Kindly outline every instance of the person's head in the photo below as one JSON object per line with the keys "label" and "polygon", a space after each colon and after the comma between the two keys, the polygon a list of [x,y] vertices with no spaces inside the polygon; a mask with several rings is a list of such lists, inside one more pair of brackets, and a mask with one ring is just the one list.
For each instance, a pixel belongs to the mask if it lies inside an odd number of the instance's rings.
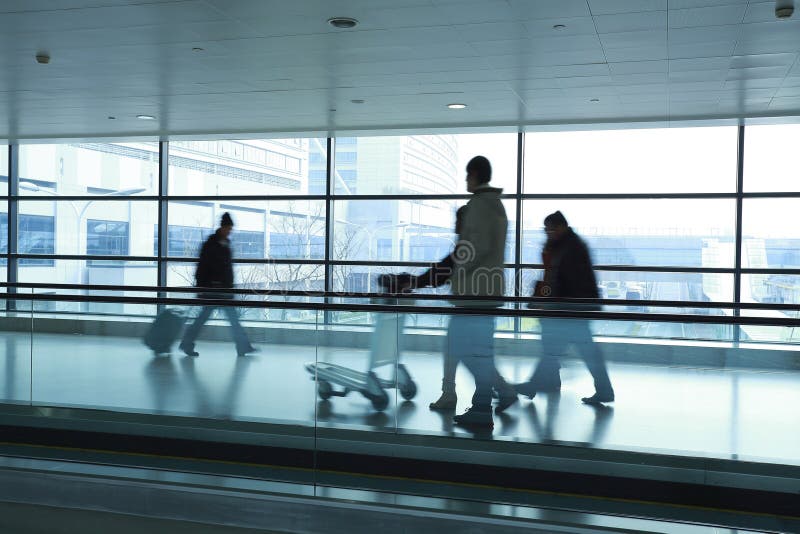
{"label": "person's head", "polygon": [[466,205],[459,207],[456,213],[455,233],[460,235],[463,225],[463,221],[466,214]]}
{"label": "person's head", "polygon": [[563,214],[559,211],[557,211],[546,216],[544,220],[544,227],[548,240],[558,240],[570,229],[567,221]]}
{"label": "person's head", "polygon": [[223,237],[227,238],[230,234],[232,230],[234,225],[233,220],[229,212],[226,212],[221,215],[220,226],[218,232]]}
{"label": "person's head", "polygon": [[474,156],[468,163],[466,167],[466,179],[468,192],[473,192],[479,187],[490,182],[492,171],[490,162],[485,156]]}

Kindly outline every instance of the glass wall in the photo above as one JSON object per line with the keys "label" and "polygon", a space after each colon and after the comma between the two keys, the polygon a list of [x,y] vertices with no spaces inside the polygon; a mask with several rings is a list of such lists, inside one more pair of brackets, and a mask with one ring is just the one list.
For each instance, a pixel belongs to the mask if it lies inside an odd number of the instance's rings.
{"label": "glass wall", "polygon": [[[196,259],[203,242],[216,230],[222,213],[230,212],[235,224],[231,242],[238,288],[375,292],[377,275],[387,272],[422,272],[429,264],[445,257],[456,243],[455,211],[469,200],[465,182],[465,165],[477,153],[489,157],[493,167],[493,186],[500,187],[509,224],[505,243],[506,295],[527,296],[540,275],[544,216],[559,209],[592,250],[601,298],[625,301],[628,310],[645,312],[651,309],[632,301],[687,301],[686,313],[701,313],[691,302],[799,303],[800,246],[792,215],[800,209],[799,166],[773,155],[788,150],[800,129],[798,125],[712,126],[550,132],[423,135],[192,141],[20,145],[18,151],[0,150],[0,249],[4,278],[16,281],[124,286],[139,285],[193,286]],[[9,180],[9,154],[18,158],[16,180]],[[16,234],[9,236],[9,206],[16,215]],[[535,331],[536,325],[517,321],[508,328]],[[744,329],[742,339],[766,339]],[[448,293],[447,286],[430,292]],[[158,158],[167,153],[166,166]],[[328,158],[329,141],[335,149]],[[9,237],[15,242],[9,255]]]}

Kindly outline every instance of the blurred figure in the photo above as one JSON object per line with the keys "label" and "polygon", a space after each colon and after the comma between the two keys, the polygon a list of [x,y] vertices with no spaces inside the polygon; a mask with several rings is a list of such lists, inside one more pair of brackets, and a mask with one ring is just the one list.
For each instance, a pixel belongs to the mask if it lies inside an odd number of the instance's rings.
{"label": "blurred figure", "polygon": [[[233,288],[234,282],[232,263],[232,256],[229,237],[232,231],[234,224],[229,212],[225,212],[221,218],[220,227],[210,236],[202,246],[195,276],[197,288],[222,288],[229,289]],[[196,356],[200,354],[194,350],[195,341],[201,329],[216,308],[220,308],[226,316],[230,324],[238,355],[243,356],[258,350],[251,345],[247,336],[239,321],[237,308],[230,306],[203,306],[193,323],[186,331],[180,344],[180,349],[189,356]],[[233,299],[233,294],[217,293],[199,293],[200,298],[219,299]]]}
{"label": "blurred figure", "polygon": [[[560,357],[571,343],[575,344],[594,380],[595,394],[581,400],[588,404],[613,402],[615,397],[602,354],[592,338],[589,321],[584,319],[563,319],[541,318],[542,357],[529,380],[515,387],[517,392],[532,398],[539,392],[552,392],[560,390]],[[544,224],[547,237],[542,254],[545,271],[543,283],[537,285],[535,296],[570,298],[598,298],[598,289],[588,248],[582,239],[574,232],[561,212],[557,211],[545,217]]]}
{"label": "blurred figure", "polygon": [[[457,397],[455,385],[456,371],[464,349],[458,347],[458,340],[450,338],[460,334],[449,327],[443,355],[443,368],[442,391],[441,396],[429,405],[429,409],[446,411],[455,409],[457,405]],[[411,276],[403,284],[411,288],[438,287],[448,282],[452,278],[455,262],[455,250],[422,274],[417,276]],[[499,402],[496,411],[500,413],[516,401],[516,392],[495,369],[495,374],[493,387],[498,392]],[[455,233],[458,241],[461,235],[464,219],[466,215],[467,207],[462,205],[456,213]],[[456,325],[460,322],[456,319]]]}
{"label": "blurred figure", "polygon": [[[459,239],[451,256],[452,267],[449,279],[453,296],[500,297],[504,295],[505,283],[503,265],[508,221],[500,196],[502,189],[494,188],[489,185],[491,178],[491,165],[488,159],[482,156],[476,156],[469,161],[466,168],[466,186],[472,196],[467,205],[459,230]],[[450,362],[463,362],[474,376],[476,387],[471,406],[465,413],[454,417],[454,423],[467,427],[491,429],[494,423],[491,409],[492,391],[496,379],[499,375],[494,364],[494,339],[495,317],[491,315],[465,314],[452,316],[448,328],[445,366]],[[466,301],[454,301],[455,306],[475,308],[496,307],[501,303],[482,300]],[[517,400],[516,395],[510,396],[504,393],[496,410],[501,412]],[[397,277],[398,288],[407,287],[417,281],[408,275],[401,275]],[[445,371],[447,380],[452,371],[446,366]]]}

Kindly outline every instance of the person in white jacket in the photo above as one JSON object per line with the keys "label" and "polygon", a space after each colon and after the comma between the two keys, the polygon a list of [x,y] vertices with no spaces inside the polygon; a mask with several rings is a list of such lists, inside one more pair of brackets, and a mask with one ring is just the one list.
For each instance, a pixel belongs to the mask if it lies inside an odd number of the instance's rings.
{"label": "person in white jacket", "polygon": [[[473,194],[466,206],[459,228],[459,238],[447,266],[449,273],[443,273],[437,268],[434,276],[415,277],[405,274],[386,277],[385,282],[392,292],[431,284],[426,279],[446,277],[451,284],[452,293],[457,296],[500,297],[504,296],[505,282],[503,265],[508,222],[500,196],[502,190],[489,185],[491,178],[491,163],[484,156],[475,156],[466,166],[466,189]],[[495,317],[478,313],[452,315],[449,323],[445,353],[454,362],[462,361],[474,376],[476,387],[471,406],[465,413],[454,417],[454,423],[469,427],[494,427],[491,406],[493,386],[498,383],[499,374],[494,365],[494,339]],[[477,311],[482,307],[497,307],[502,303],[484,299],[477,300],[454,300],[454,305]],[[498,414],[518,400],[516,394],[502,386],[497,408]],[[455,402],[455,391],[453,386],[453,398],[446,397],[449,390],[442,389],[444,400]]]}

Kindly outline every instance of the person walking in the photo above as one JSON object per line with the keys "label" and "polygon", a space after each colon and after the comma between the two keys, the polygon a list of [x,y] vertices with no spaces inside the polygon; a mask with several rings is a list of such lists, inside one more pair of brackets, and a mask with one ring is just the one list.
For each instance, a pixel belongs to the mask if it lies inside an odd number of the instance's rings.
{"label": "person walking", "polygon": [[[492,175],[491,163],[483,156],[475,156],[466,165],[466,187],[472,195],[466,206],[457,242],[452,255],[452,271],[449,277],[452,295],[466,297],[503,297],[505,288],[505,282],[503,266],[508,223],[506,213],[500,197],[502,190],[489,185]],[[494,315],[482,315],[472,310],[497,307],[502,303],[483,298],[472,300],[454,300],[455,306],[472,309],[470,313],[454,314],[450,319],[448,328],[445,364],[461,361],[467,366],[476,381],[470,409],[453,419],[456,424],[477,429],[494,427],[491,407],[493,386],[498,375],[494,362],[494,341],[495,319]],[[501,412],[517,401],[517,396],[503,393],[496,411]],[[397,277],[395,290],[402,290],[414,280],[405,273]],[[455,372],[445,367],[446,380]]]}
{"label": "person walking", "polygon": [[[448,411],[455,410],[457,406],[456,382],[455,382],[457,367],[461,360],[461,355],[457,350],[458,341],[450,336],[460,335],[456,328],[448,328],[448,332],[443,355],[443,368],[442,391],[441,396],[429,405],[430,410]],[[439,287],[447,283],[452,278],[455,262],[454,251],[432,266],[422,274],[415,276],[398,275],[394,283],[405,289],[414,289],[428,287]],[[493,386],[498,395],[497,413],[500,413],[514,403],[517,399],[517,393],[495,369],[495,373]],[[467,210],[467,206],[461,206],[456,213],[455,234],[458,241],[462,232],[463,225]],[[392,284],[392,278],[384,278],[385,283]],[[451,318],[450,325],[454,325]],[[456,327],[460,321],[456,320]]]}
{"label": "person walking", "polygon": [[[615,401],[615,396],[602,353],[593,341],[589,321],[585,319],[565,319],[541,318],[542,356],[529,381],[514,386],[517,392],[532,398],[539,392],[553,392],[561,390],[560,359],[570,343],[575,344],[594,380],[595,394],[581,399],[586,404],[599,404]],[[545,270],[543,285],[547,288],[547,295],[541,294],[535,296],[570,298],[598,298],[599,294],[588,247],[569,225],[565,217],[559,210],[544,218],[544,225],[547,238],[542,254]],[[586,309],[585,305],[579,309]]]}
{"label": "person walking", "polygon": [[[221,216],[220,227],[205,242],[201,249],[195,275],[196,287],[201,288],[215,288],[232,289],[234,285],[230,237],[234,224],[230,214],[226,212]],[[199,313],[191,325],[187,328],[180,344],[180,349],[189,356],[198,356],[199,354],[195,349],[195,341],[200,331],[215,309],[222,309],[230,324],[233,339],[235,343],[237,354],[241,356],[258,351],[251,344],[239,321],[238,312],[235,307],[228,305],[213,306],[209,305],[202,307]],[[201,298],[233,300],[233,294],[213,292],[199,294]]]}

